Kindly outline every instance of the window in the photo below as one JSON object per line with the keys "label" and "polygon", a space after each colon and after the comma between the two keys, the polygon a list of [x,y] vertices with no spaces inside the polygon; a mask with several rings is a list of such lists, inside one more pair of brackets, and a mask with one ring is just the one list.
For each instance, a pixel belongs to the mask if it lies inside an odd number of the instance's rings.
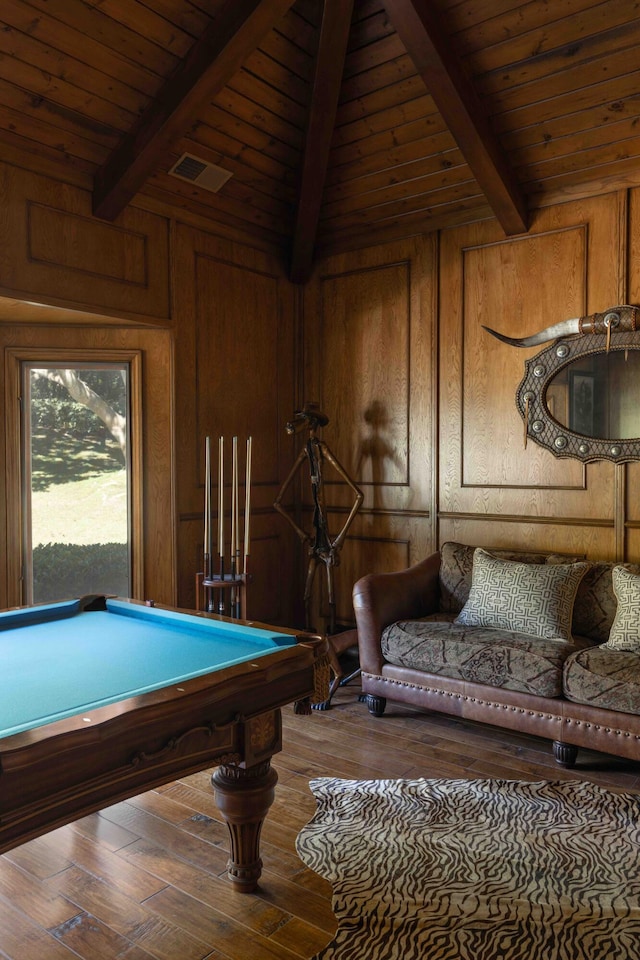
{"label": "window", "polygon": [[131,507],[130,370],[127,362],[86,362],[76,365],[46,360],[22,361],[22,408],[23,584],[24,602],[44,602],[96,593],[131,596],[130,528]]}

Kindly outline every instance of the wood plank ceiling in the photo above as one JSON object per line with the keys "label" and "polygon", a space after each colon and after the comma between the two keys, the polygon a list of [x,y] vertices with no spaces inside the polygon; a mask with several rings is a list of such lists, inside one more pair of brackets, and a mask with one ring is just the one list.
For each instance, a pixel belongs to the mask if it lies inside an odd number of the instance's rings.
{"label": "wood plank ceiling", "polygon": [[[508,236],[525,232],[532,208],[640,183],[640,4],[635,0],[233,0],[4,0],[0,5],[0,159],[83,186],[92,192],[94,215],[113,221],[129,202],[213,225],[216,231],[287,255],[292,280],[305,282],[317,255],[426,232],[494,215]],[[233,174],[216,194],[168,173],[184,152]]]}

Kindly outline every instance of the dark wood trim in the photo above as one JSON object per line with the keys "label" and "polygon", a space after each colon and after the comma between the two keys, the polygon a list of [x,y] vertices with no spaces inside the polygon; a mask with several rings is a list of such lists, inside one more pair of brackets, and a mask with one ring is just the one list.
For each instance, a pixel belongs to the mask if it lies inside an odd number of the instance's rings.
{"label": "dark wood trim", "polygon": [[385,0],[385,7],[416,68],[462,152],[472,172],[486,196],[495,215],[507,235],[527,232],[528,218],[525,198],[491,128],[481,102],[442,29],[430,0]]}
{"label": "dark wood trim", "polygon": [[521,514],[508,515],[504,514],[489,514],[453,511],[440,511],[437,516],[441,520],[453,520],[486,521],[492,522],[525,524],[553,526],[573,526],[601,528],[615,528],[613,519],[603,518],[542,516],[529,516]]}
{"label": "dark wood trim", "polygon": [[323,14],[303,163],[292,251],[290,278],[293,283],[305,283],[310,277],[317,229],[323,197],[332,136],[342,80],[354,0],[343,0],[339,3],[325,2]]}

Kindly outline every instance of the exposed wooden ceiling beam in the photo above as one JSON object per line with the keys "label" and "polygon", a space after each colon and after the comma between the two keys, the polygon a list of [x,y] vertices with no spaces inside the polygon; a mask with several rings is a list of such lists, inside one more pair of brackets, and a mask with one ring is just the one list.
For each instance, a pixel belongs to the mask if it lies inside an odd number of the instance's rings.
{"label": "exposed wooden ceiling beam", "polygon": [[216,96],[261,41],[293,4],[293,0],[228,0],[165,84],[159,95],[141,116],[96,174],[94,181],[93,210],[95,215],[107,220],[114,220],[142,186],[150,174],[164,158],[169,146],[184,135],[197,119],[199,108]]}
{"label": "exposed wooden ceiling beam", "polygon": [[460,63],[451,50],[449,41],[442,29],[431,0],[383,0],[393,25],[464,156],[467,163],[483,191],[492,210],[507,235],[527,232],[528,220],[526,200],[495,136],[490,127],[486,112],[473,86]]}
{"label": "exposed wooden ceiling beam", "polygon": [[310,275],[331,143],[343,73],[354,0],[325,0],[321,27],[302,168],[295,227],[293,239],[290,278],[293,282],[302,283],[307,281]]}

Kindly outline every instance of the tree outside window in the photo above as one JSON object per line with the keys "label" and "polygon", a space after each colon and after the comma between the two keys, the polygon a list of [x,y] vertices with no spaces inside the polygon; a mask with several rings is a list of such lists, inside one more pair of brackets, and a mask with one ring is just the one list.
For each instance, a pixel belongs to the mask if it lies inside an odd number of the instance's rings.
{"label": "tree outside window", "polygon": [[130,596],[129,419],[129,372],[127,363],[86,364],[81,367],[51,366],[30,362],[24,364],[23,412],[26,569],[27,602],[45,602],[96,593]]}

